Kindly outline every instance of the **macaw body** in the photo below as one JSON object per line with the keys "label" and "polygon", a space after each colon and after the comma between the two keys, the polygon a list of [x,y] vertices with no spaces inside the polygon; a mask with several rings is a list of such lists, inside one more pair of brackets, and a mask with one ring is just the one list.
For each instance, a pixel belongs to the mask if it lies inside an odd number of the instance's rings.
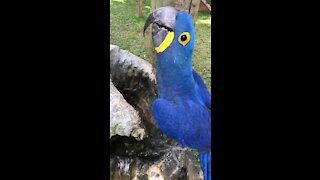
{"label": "macaw body", "polygon": [[206,87],[202,79],[196,71],[192,69],[192,55],[194,44],[194,30],[191,17],[186,11],[179,12],[175,9],[171,7],[164,7],[156,10],[149,16],[145,25],[145,29],[153,22],[153,40],[155,48],[157,52],[157,62],[156,66],[158,90],[158,98],[153,103],[152,108],[152,112],[158,126],[164,134],[176,140],[182,147],[186,146],[198,150],[200,154],[200,161],[205,180],[211,179],[211,96]]}
{"label": "macaw body", "polygon": [[[189,80],[185,79],[180,83],[176,83],[172,86],[166,86],[162,89],[160,82],[158,89],[158,99],[153,102],[152,111],[159,128],[167,135],[177,140],[181,146],[187,146],[191,148],[206,152],[206,151],[210,151],[211,145],[211,111],[206,105],[201,92],[203,91],[195,81],[193,77],[189,78],[192,83],[188,83]],[[180,78],[170,78],[170,80],[178,79]],[[192,77],[194,73],[190,73]],[[185,88],[186,86],[190,87]]]}

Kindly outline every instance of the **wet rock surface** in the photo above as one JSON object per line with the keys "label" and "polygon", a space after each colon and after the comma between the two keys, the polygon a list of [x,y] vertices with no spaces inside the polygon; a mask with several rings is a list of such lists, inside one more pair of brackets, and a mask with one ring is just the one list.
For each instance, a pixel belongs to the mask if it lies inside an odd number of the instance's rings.
{"label": "wet rock surface", "polygon": [[151,110],[151,106],[154,99],[156,99],[156,85],[155,74],[151,64],[140,58],[114,45],[110,45],[110,101],[111,105],[110,110],[110,180],[127,180],[131,179],[138,180],[181,180],[185,179],[194,180],[203,179],[201,171],[196,162],[197,161],[190,149],[185,149],[179,148],[177,143],[173,140],[165,136],[157,127],[152,117]]}

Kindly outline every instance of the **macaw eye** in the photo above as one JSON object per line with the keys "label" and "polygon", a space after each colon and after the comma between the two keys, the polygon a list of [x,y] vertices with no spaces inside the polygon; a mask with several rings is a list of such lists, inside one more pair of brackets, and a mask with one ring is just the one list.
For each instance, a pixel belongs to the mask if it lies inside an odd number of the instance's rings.
{"label": "macaw eye", "polygon": [[179,43],[183,45],[184,47],[190,40],[190,33],[188,32],[183,32],[183,34],[182,32],[178,38]]}

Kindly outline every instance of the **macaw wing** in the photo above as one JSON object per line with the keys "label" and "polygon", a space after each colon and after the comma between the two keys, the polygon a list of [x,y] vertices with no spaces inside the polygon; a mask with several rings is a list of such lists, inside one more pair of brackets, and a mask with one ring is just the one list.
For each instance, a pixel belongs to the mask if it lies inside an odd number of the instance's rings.
{"label": "macaw wing", "polygon": [[203,81],[200,75],[193,69],[192,70],[194,79],[196,82],[199,88],[200,93],[205,104],[207,108],[211,111],[211,95]]}
{"label": "macaw wing", "polygon": [[177,101],[174,102],[163,99],[158,99],[153,102],[152,108],[152,112],[160,130],[170,137],[176,139],[181,145],[204,151],[210,150],[211,146],[211,138],[210,113],[207,108],[200,104],[195,103],[191,100]]}

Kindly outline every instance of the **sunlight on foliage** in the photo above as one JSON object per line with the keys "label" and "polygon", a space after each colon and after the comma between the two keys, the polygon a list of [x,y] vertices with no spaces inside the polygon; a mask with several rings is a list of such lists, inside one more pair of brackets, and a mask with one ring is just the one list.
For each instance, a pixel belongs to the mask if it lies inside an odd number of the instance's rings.
{"label": "sunlight on foliage", "polygon": [[111,2],[114,2],[125,3],[124,0],[111,0]]}
{"label": "sunlight on foliage", "polygon": [[149,6],[144,6],[144,8],[151,10],[151,7]]}
{"label": "sunlight on foliage", "polygon": [[198,20],[198,23],[211,25],[211,17],[210,19],[202,20]]}

